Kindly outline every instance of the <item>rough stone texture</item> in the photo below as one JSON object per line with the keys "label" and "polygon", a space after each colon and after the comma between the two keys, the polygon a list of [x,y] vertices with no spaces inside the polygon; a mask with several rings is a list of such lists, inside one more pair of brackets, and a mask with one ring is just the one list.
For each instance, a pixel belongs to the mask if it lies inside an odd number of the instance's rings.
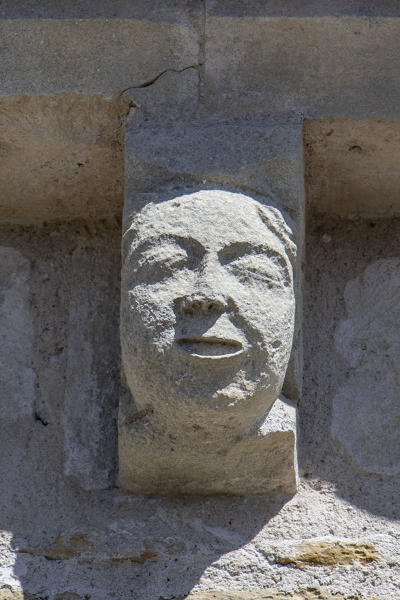
{"label": "rough stone texture", "polygon": [[[115,365],[110,375],[100,361],[93,371],[93,388],[106,389],[96,379],[101,375],[117,383],[119,378],[119,353],[118,324],[120,227],[111,223],[55,225],[41,228],[0,228],[2,245],[22,251],[31,264],[32,307],[37,345],[33,358],[37,374],[39,418],[26,418],[2,428],[0,439],[0,522],[4,533],[1,549],[0,579],[4,594],[27,597],[81,600],[88,596],[97,600],[156,600],[174,597],[180,600],[191,593],[250,596],[271,591],[272,598],[319,599],[391,600],[397,597],[400,579],[399,489],[396,475],[383,477],[362,471],[330,434],[333,397],[344,381],[345,363],[332,344],[336,328],[346,315],[343,297],[347,283],[362,273],[372,262],[397,256],[400,225],[397,221],[344,221],[319,218],[309,222],[306,279],[306,357],[305,389],[300,406],[299,451],[301,480],[298,494],[290,500],[255,498],[156,499],[124,494],[114,487],[117,457],[115,415],[118,392],[103,397],[103,422],[99,426],[113,442],[102,459],[91,453],[92,471],[108,457],[114,461],[109,489],[85,491],[81,470],[76,477],[60,475],[65,467],[63,410],[70,314],[70,306],[75,309],[74,296],[84,299],[83,274],[89,272],[92,298],[85,299],[91,310],[92,332],[85,312],[74,328],[97,334],[97,357],[114,355]],[[83,421],[87,391],[81,389],[75,403],[81,399]],[[92,436],[90,421],[85,421],[87,428],[81,439]],[[52,386],[47,374],[55,370]],[[93,300],[97,295],[102,308]]]}
{"label": "rough stone texture", "polygon": [[151,79],[167,68],[181,69],[198,62],[198,34],[196,26],[196,16],[189,11],[175,11],[176,18],[162,19],[167,11],[160,9],[160,1],[153,14],[158,12],[159,23],[151,19],[151,15],[136,19],[108,19],[104,18],[76,19],[11,19],[0,20],[0,33],[4,48],[0,64],[2,72],[7,74],[0,87],[0,95],[23,94],[56,94],[67,90],[87,94],[104,94],[109,97],[116,97],[126,88],[139,85]]}
{"label": "rough stone texture", "polygon": [[[338,494],[370,514],[385,515],[390,519],[397,519],[398,476],[389,473],[388,462],[390,454],[388,441],[397,405],[390,387],[391,378],[395,375],[390,367],[394,356],[398,356],[396,326],[392,332],[386,322],[395,317],[397,307],[398,277],[394,274],[398,247],[399,225],[395,218],[391,221],[373,220],[343,221],[319,217],[310,227],[310,243],[308,254],[306,296],[306,326],[309,332],[306,337],[307,350],[305,386],[305,401],[300,404],[301,429],[304,433],[300,462],[302,471],[318,488],[320,479],[334,482]],[[386,472],[386,477],[360,471],[353,445],[357,436],[364,436],[364,448],[358,447],[358,458],[365,466],[375,464],[375,471]],[[377,394],[368,402],[370,378],[365,377],[365,371],[372,368],[376,379],[374,384]],[[372,427],[374,414],[376,431],[366,439],[364,427]],[[328,432],[332,427],[342,443],[338,445]],[[349,390],[351,385],[353,393],[344,397],[340,390]],[[390,424],[385,431],[380,423],[387,418]],[[353,451],[354,459],[347,453],[343,444]],[[381,307],[385,300],[391,303],[390,309]],[[392,436],[394,456],[398,441]],[[343,427],[343,433],[338,431],[339,418]],[[372,272],[377,276],[375,282],[371,281]],[[353,418],[353,431],[349,422]],[[335,349],[331,342],[336,338]],[[372,360],[371,350],[376,352]]]}
{"label": "rough stone texture", "polygon": [[[105,261],[99,249],[77,248],[71,253],[70,264],[70,275],[74,282],[74,292],[69,299],[66,348],[66,368],[62,419],[64,434],[65,474],[79,478],[81,485],[87,489],[106,488],[111,483],[115,460],[113,456],[115,441],[113,434],[115,414],[110,409],[110,401],[114,402],[120,388],[115,377],[119,358],[113,346],[107,343],[100,353],[97,349],[106,340],[117,339],[117,332],[112,328],[116,326],[116,314],[111,321],[103,320],[97,321],[96,315],[103,313],[105,304],[119,296],[116,287],[110,288],[109,281],[118,276],[117,266],[115,262]],[[93,281],[86,273],[96,273],[96,284],[93,290]]]}
{"label": "rough stone texture", "polygon": [[[212,188],[241,189],[268,199],[292,216],[298,237],[302,235],[302,225],[304,196],[303,131],[302,126],[278,122],[201,123],[197,124],[178,123],[163,127],[159,126],[153,127],[143,119],[140,111],[132,110],[126,133],[126,198],[124,210],[124,220],[142,204],[149,202],[148,194],[166,188],[178,191],[186,185],[199,185],[203,189]],[[140,199],[140,193],[146,194],[145,200]]]}
{"label": "rough stone texture", "polygon": [[32,416],[34,408],[36,376],[32,362],[34,335],[30,301],[30,263],[21,253],[12,248],[1,246],[0,252],[0,387],[1,421],[16,420],[25,416]]}
{"label": "rough stone texture", "polygon": [[55,95],[31,96],[25,95],[0,97],[0,177],[2,184],[2,196],[0,202],[0,221],[12,223],[37,223],[54,220],[69,220],[79,217],[96,219],[120,214],[123,202],[124,173],[123,164],[123,119],[129,108],[129,100],[125,97],[112,101],[100,95],[84,95],[70,92]]}
{"label": "rough stone texture", "polygon": [[400,24],[398,19],[382,18],[321,17],[317,18],[251,17],[242,18],[229,15],[217,16],[208,15],[206,24],[205,69],[202,91],[204,98],[204,112],[221,118],[256,117],[262,115],[290,115],[294,118],[316,118],[337,116],[358,117],[383,117],[398,116],[400,84],[397,76]]}
{"label": "rough stone texture", "polygon": [[400,419],[400,408],[398,402],[400,386],[400,375],[398,367],[398,361],[400,354],[400,338],[398,328],[400,320],[400,258],[387,258],[372,263],[355,279],[347,283],[345,290],[345,298],[347,317],[338,327],[335,336],[335,344],[337,349],[343,356],[348,365],[346,373],[347,381],[339,389],[333,401],[332,433],[364,469],[389,475],[399,474],[400,468],[400,442],[398,432],[398,426]]}
{"label": "rough stone texture", "polygon": [[333,540],[313,540],[299,544],[296,548],[296,553],[291,556],[283,556],[279,558],[280,564],[291,564],[298,568],[303,569],[308,565],[316,565],[334,567],[338,565],[346,565],[358,560],[361,564],[365,565],[379,559],[379,554],[373,544],[368,543]]}
{"label": "rough stone texture", "polygon": [[[0,26],[3,41],[2,70],[7,74],[0,87],[0,94],[52,94],[69,90],[90,94],[103,93],[112,96],[126,88],[148,82],[166,69],[182,69],[194,64],[199,68],[198,97],[201,113],[226,118],[262,115],[288,115],[313,117],[340,116],[397,116],[399,86],[397,74],[398,32],[398,9],[392,3],[328,2],[292,2],[284,5],[256,2],[252,5],[235,2],[207,3],[200,1],[181,1],[167,7],[160,0],[150,6],[142,0],[131,4],[121,1],[112,6],[84,3],[78,6],[27,2],[12,8],[2,4]],[[186,79],[176,79],[183,97],[187,98]]]}
{"label": "rough stone texture", "polygon": [[[278,590],[269,588],[270,589],[255,589],[251,591],[213,591],[196,593],[186,596],[186,600],[286,600],[359,600],[360,596],[352,594],[344,596],[341,594],[330,594],[328,588],[317,588],[306,590],[301,590],[291,593],[285,593]],[[380,600],[375,596],[368,596],[365,600]]]}
{"label": "rough stone texture", "polygon": [[[285,211],[291,216],[298,249],[298,263],[301,264],[304,229],[303,134],[301,126],[267,122],[218,124],[206,123],[197,126],[184,123],[154,128],[143,120],[142,111],[132,111],[126,134],[126,199],[124,209],[124,221],[128,221],[131,214],[149,202],[158,198],[160,193],[173,197],[193,188],[240,191],[244,190],[261,201],[269,203]],[[302,360],[301,325],[301,278],[297,277],[296,284],[297,313],[292,357],[288,367],[284,390],[285,396],[296,400],[300,397]]]}
{"label": "rough stone texture", "polygon": [[[202,449],[198,436],[192,442],[192,448],[185,447],[177,435],[173,441],[165,435],[161,440],[160,435],[150,430],[151,424],[129,423],[125,417],[130,407],[126,408],[124,404],[120,405],[119,448],[119,482],[121,487],[133,493],[176,496],[181,494],[192,495],[232,494],[245,496],[261,494],[295,494],[297,487],[296,431],[295,408],[278,399],[268,415],[259,434],[240,439],[234,443],[221,444],[220,440],[214,441],[209,433]],[[208,430],[204,420],[202,429]]]}
{"label": "rough stone texture", "polygon": [[[292,493],[296,490],[295,443],[295,423],[289,407],[282,403],[276,413],[270,409],[281,392],[292,347],[295,313],[294,280],[296,249],[293,234],[280,211],[242,194],[215,190],[206,190],[170,198],[161,196],[157,204],[149,203],[126,224],[123,243],[121,318],[121,338],[124,373],[135,403],[135,410],[127,400],[120,405],[119,451],[119,479],[123,488],[140,493],[174,494],[179,493]],[[284,415],[279,424],[279,409]]]}
{"label": "rough stone texture", "polygon": [[[336,328],[353,313],[345,303],[345,288],[376,262],[398,257],[400,235],[398,194],[399,2],[392,0],[223,1],[209,0],[84,2],[39,0],[1,1],[1,93],[11,115],[18,101],[31,119],[12,118],[8,128],[6,112],[1,112],[1,171],[3,204],[19,212],[23,222],[91,217],[85,222],[25,229],[0,226],[1,246],[14,249],[30,263],[29,300],[23,312],[33,320],[34,344],[24,347],[37,379],[32,413],[0,422],[0,597],[22,600],[156,600],[202,594],[203,598],[259,598],[395,600],[400,590],[399,475],[366,471],[332,435],[333,403],[345,383],[349,362],[334,346]],[[130,115],[149,130],[132,154],[140,192],[176,183],[175,156],[182,165],[185,152],[194,167],[179,175],[182,186],[213,177],[210,187],[228,187],[268,196],[267,180],[273,181],[275,192],[292,170],[290,132],[286,137],[279,124],[297,123],[299,135],[292,134],[301,155],[301,122],[305,116],[307,189],[309,201],[305,289],[305,374],[298,419],[299,492],[291,499],[240,498],[154,499],[125,494],[115,488],[117,455],[116,410],[120,374],[118,329],[120,226],[92,220],[105,214],[120,214],[122,193],[104,197],[102,191],[119,190],[115,154],[103,152],[85,138],[92,111],[94,136],[97,140],[103,120],[112,142],[116,111],[80,108],[69,118],[62,101],[55,112],[47,95],[59,95],[72,107],[75,99],[98,94],[114,103],[121,94],[141,106]],[[75,174],[74,156],[80,137],[86,152],[99,161],[91,179]],[[273,138],[264,133],[272,123],[289,151],[288,169],[268,153]],[[54,157],[62,146],[69,155],[64,171],[53,166],[33,169],[35,154]],[[96,407],[96,390],[105,390],[93,422],[85,418],[86,402],[91,416]],[[78,387],[78,355],[84,362],[86,390]],[[284,188],[288,198],[297,198],[299,184]],[[208,164],[196,149],[196,133],[199,147],[211,152]],[[85,190],[95,190],[90,204],[85,203]],[[77,145],[59,123],[68,123]],[[15,282],[7,274],[5,296]],[[68,196],[68,181],[74,182],[74,196]],[[43,121],[46,132],[31,132]],[[42,96],[21,102],[22,94]],[[65,395],[66,376],[71,383],[69,397]],[[52,170],[60,181],[50,185]],[[195,133],[187,144],[189,124]],[[15,355],[13,343],[4,358]],[[24,285],[18,297],[29,297]],[[104,490],[104,465],[109,479]],[[56,198],[71,198],[62,206]],[[167,142],[176,136],[170,153]]]}
{"label": "rough stone texture", "polygon": [[400,176],[397,167],[397,158],[400,151],[400,122],[395,119],[348,119],[343,118],[313,119],[306,120],[304,133],[307,170],[306,174],[307,202],[313,212],[351,218],[378,218],[389,217],[400,214],[400,204],[398,200],[398,192],[400,184]]}

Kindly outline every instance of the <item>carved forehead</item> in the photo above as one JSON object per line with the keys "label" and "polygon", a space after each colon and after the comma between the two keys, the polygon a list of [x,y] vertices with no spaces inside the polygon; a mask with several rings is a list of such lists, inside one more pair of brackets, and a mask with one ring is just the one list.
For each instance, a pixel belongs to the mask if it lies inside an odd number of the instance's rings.
{"label": "carved forehead", "polygon": [[206,247],[217,244],[225,245],[237,241],[246,241],[265,244],[272,247],[284,254],[289,254],[288,249],[289,237],[291,233],[279,211],[262,206],[259,202],[242,194],[213,190],[207,190],[183,196],[157,204],[149,204],[139,213],[134,218],[124,237],[132,249],[146,239],[153,237],[163,236],[164,234],[195,238]]}

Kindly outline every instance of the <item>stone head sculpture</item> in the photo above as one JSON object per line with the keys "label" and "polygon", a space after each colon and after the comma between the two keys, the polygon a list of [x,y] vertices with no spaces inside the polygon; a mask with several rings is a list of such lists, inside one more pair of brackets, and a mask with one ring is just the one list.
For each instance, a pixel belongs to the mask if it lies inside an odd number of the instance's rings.
{"label": "stone head sculpture", "polygon": [[150,413],[152,428],[190,445],[194,439],[202,439],[206,445],[218,440],[233,440],[256,432],[281,392],[292,345],[295,311],[293,276],[295,248],[290,229],[280,211],[244,195],[230,192],[204,190],[146,206],[133,219],[124,234],[123,253],[121,321],[122,360],[127,383],[138,409]]}

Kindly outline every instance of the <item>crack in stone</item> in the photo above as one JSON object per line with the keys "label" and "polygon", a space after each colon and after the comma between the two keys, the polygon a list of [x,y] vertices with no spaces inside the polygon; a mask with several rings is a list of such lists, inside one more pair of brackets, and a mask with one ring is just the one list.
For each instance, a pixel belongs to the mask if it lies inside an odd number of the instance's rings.
{"label": "crack in stone", "polygon": [[144,88],[149,87],[155,83],[165,74],[170,72],[175,73],[182,73],[190,69],[194,69],[199,70],[199,64],[193,64],[180,69],[169,68],[165,69],[158,74],[152,78],[138,85],[134,86],[130,86],[124,89],[119,92],[118,97],[119,98],[128,91],[134,89],[140,89]]}

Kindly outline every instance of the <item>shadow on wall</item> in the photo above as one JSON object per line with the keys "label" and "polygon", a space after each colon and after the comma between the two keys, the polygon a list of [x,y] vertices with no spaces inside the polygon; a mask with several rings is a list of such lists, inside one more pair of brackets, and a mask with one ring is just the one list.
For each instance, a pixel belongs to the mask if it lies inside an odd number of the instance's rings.
{"label": "shadow on wall", "polygon": [[[7,268],[14,260],[16,295],[7,275],[1,279],[2,324],[9,323],[7,352],[2,361],[12,370],[1,381],[4,402],[0,427],[0,527],[1,531],[0,598],[22,598],[10,590],[20,587],[26,599],[75,600],[179,598],[190,592],[204,575],[217,582],[219,571],[235,582],[235,564],[229,553],[247,544],[269,523],[275,536],[280,527],[276,526],[288,498],[158,499],[127,495],[114,488],[116,455],[116,406],[119,393],[119,340],[118,331],[120,228],[73,225],[48,228],[2,230],[2,245],[17,250],[17,256],[7,251]],[[393,401],[389,367],[398,349],[390,308],[396,307],[397,262],[400,221],[347,221],[314,218],[309,225],[305,301],[305,387],[300,409],[299,461],[304,478],[317,489],[322,484],[332,485],[340,496],[358,508],[392,519],[398,519],[400,504],[399,474],[390,472],[397,449],[398,406]],[[306,535],[313,535],[304,514],[294,510],[280,535],[289,538],[288,532],[300,519]],[[376,331],[377,317],[359,321],[359,317],[381,305],[382,324]],[[15,355],[12,334],[23,330],[25,342]],[[92,355],[80,340],[87,334],[98,352]],[[73,374],[84,384],[65,387],[65,380],[74,381]],[[24,396],[14,394],[24,381]],[[369,280],[382,282],[370,289]],[[342,427],[346,421],[354,426]]]}
{"label": "shadow on wall", "polygon": [[[120,224],[99,222],[90,226],[79,222],[38,228],[1,228],[0,316],[3,333],[1,395],[3,403],[0,424],[0,545],[0,599],[70,600],[111,598],[147,600],[182,596],[191,591],[205,571],[225,554],[246,544],[279,512],[289,498],[269,498],[159,499],[145,498],[122,493],[115,486],[116,464],[116,414],[119,395],[120,357],[118,326],[119,312]],[[23,343],[18,346],[14,337],[22,335]]]}
{"label": "shadow on wall", "polygon": [[44,515],[39,508],[34,521],[29,524],[24,520],[25,512],[14,512],[13,522],[6,525],[14,533],[11,546],[17,557],[12,569],[24,593],[24,598],[31,600],[45,599],[64,600],[99,598],[138,599],[183,598],[194,588],[209,567],[224,570],[224,555],[244,546],[279,512],[287,499],[268,499],[261,497],[244,499],[223,497],[211,499],[155,499],[121,494],[116,489],[90,494],[68,485],[54,489],[52,497],[47,497],[47,510]]}
{"label": "shadow on wall", "polygon": [[400,299],[399,293],[400,269],[399,247],[400,219],[381,220],[361,219],[349,221],[323,216],[316,216],[309,220],[305,293],[305,356],[304,391],[299,413],[301,436],[299,455],[302,475],[317,487],[320,480],[332,483],[337,491],[345,500],[370,512],[397,520],[400,509],[400,439],[399,435],[400,409],[398,401],[400,340],[398,331]]}

